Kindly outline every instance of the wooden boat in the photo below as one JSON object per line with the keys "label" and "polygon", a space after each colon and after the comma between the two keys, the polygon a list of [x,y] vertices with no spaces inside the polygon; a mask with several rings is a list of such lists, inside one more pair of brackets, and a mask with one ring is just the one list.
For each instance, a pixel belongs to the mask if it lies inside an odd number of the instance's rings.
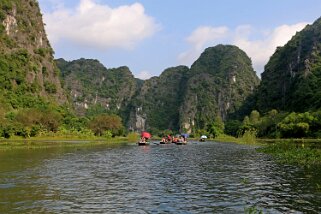
{"label": "wooden boat", "polygon": [[176,142],[176,145],[186,145],[187,144],[186,140],[185,142],[183,141],[180,141]]}
{"label": "wooden boat", "polygon": [[139,146],[144,146],[149,145],[149,142],[141,142],[141,141],[137,143]]}

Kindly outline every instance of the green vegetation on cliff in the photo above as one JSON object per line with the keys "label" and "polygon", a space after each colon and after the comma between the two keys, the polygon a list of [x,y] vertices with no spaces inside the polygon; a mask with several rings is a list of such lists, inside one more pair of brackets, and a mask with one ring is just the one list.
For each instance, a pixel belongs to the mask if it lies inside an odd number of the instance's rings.
{"label": "green vegetation on cliff", "polygon": [[[135,79],[127,67],[122,67],[115,69],[108,69],[96,60],[81,59],[70,62],[60,59],[56,61],[61,71],[64,87],[68,92],[79,115],[93,116],[100,113],[111,113],[120,115],[129,130],[148,130],[156,134],[166,130],[194,132],[209,127],[216,127],[213,123],[218,117],[224,121],[230,113],[235,113],[244,101],[260,82],[252,67],[250,58],[236,46],[220,45],[215,47],[206,49],[199,59],[192,65],[191,69],[185,66],[172,67],[167,69],[159,76],[144,81]],[[210,128],[211,132],[217,133]]]}
{"label": "green vegetation on cliff", "polygon": [[259,80],[254,71],[249,57],[241,50],[235,46],[227,45],[219,45],[214,47],[208,48],[204,51],[196,62],[192,66],[188,78],[186,91],[184,97],[184,101],[180,109],[180,118],[182,129],[186,131],[190,131],[199,129],[203,129],[210,125],[215,119],[216,117],[220,117],[224,122],[228,117],[228,115],[233,113],[239,109],[243,102],[253,91],[255,87],[259,84]]}
{"label": "green vegetation on cliff", "polygon": [[294,111],[301,112],[320,109],[321,105],[321,92],[320,88],[321,84],[321,17],[311,25],[306,26],[302,31],[297,33],[285,46],[277,48],[277,49],[265,67],[265,70],[262,75],[262,81],[258,90],[257,97],[257,109],[264,112],[273,109],[285,111]]}
{"label": "green vegetation on cliff", "polygon": [[97,60],[85,59],[81,59],[68,62],[62,59],[58,59],[56,61],[61,72],[65,90],[67,90],[72,100],[77,113],[81,115],[87,114],[92,116],[101,113],[112,113],[119,114],[126,118],[125,113],[132,97],[135,93],[138,86],[138,82],[127,67],[123,67],[111,69],[106,68]]}
{"label": "green vegetation on cliff", "polygon": [[135,123],[140,120],[145,120],[146,125],[145,128],[154,131],[169,129],[174,130],[179,130],[179,108],[181,107],[184,94],[185,93],[186,77],[189,70],[187,66],[179,66],[166,69],[159,77],[154,77],[145,81],[137,95],[133,100],[132,104],[130,122],[129,120],[130,127],[135,127]]}
{"label": "green vegetation on cliff", "polygon": [[0,99],[2,100],[1,105],[7,108],[15,108],[34,107],[47,103],[45,102],[61,103],[65,102],[66,98],[60,85],[59,76],[59,72],[53,61],[53,51],[46,36],[43,25],[42,18],[37,1],[33,0],[22,1],[16,0],[9,1],[5,0],[0,2],[0,93],[1,91]]}

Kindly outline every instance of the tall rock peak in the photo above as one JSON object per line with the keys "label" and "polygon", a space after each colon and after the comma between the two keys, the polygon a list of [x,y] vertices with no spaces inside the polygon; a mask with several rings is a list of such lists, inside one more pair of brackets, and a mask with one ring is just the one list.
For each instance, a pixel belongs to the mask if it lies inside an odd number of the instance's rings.
{"label": "tall rock peak", "polygon": [[18,101],[14,107],[25,107],[31,105],[23,101],[28,97],[32,97],[54,102],[63,103],[67,101],[66,97],[60,83],[59,75],[59,71],[54,62],[53,52],[46,35],[39,6],[36,0],[4,0],[0,2],[0,53],[1,77],[2,75],[0,90],[4,91],[2,96],[11,96],[16,93]]}
{"label": "tall rock peak", "polygon": [[257,108],[263,112],[273,109],[292,111],[307,111],[313,109],[317,109],[321,107],[321,97],[320,93],[321,77],[321,17],[311,25],[308,25],[301,31],[296,34],[287,44],[280,48],[279,46],[268,62],[262,75],[262,81],[257,94]]}

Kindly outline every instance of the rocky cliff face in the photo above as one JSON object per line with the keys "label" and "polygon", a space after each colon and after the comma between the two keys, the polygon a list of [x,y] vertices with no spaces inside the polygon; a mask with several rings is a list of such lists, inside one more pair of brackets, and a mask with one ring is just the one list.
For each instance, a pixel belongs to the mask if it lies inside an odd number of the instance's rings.
{"label": "rocky cliff face", "polygon": [[273,109],[292,111],[307,111],[313,109],[317,109],[321,107],[321,95],[320,91],[321,81],[321,17],[311,25],[306,26],[302,31],[297,33],[285,46],[278,48],[268,62],[262,75],[262,81],[257,94],[256,93],[257,104],[256,108],[264,112]]}
{"label": "rocky cliff face", "polygon": [[167,69],[159,77],[155,77],[145,81],[134,103],[135,109],[132,113],[130,127],[137,130],[144,129],[157,129],[161,130],[168,129],[180,130],[186,132],[191,132],[196,129],[200,129],[213,122],[216,116],[220,116],[224,121],[229,113],[233,113],[240,107],[242,103],[253,91],[255,87],[259,84],[259,80],[252,67],[250,59],[245,53],[235,46],[230,46],[218,45],[218,46],[206,49],[190,69],[184,66]]}
{"label": "rocky cliff face", "polygon": [[61,70],[65,88],[69,93],[79,114],[104,112],[120,114],[128,128],[135,131],[148,130],[161,130],[170,129],[190,132],[196,129],[204,128],[208,124],[213,122],[215,117],[220,116],[224,121],[230,113],[235,112],[248,95],[250,95],[259,82],[258,78],[252,68],[251,61],[244,52],[234,46],[219,45],[215,47],[206,49],[199,59],[192,65],[191,69],[185,66],[179,66],[166,69],[161,75],[144,81],[135,79],[127,67],[122,67],[115,69],[108,69],[96,60],[81,59],[70,62],[61,59],[57,60],[57,65]]}
{"label": "rocky cliff face", "polygon": [[208,48],[204,51],[196,62],[192,65],[189,73],[183,102],[180,108],[180,119],[181,129],[185,131],[190,132],[194,129],[204,128],[218,116],[225,120],[227,119],[228,114],[232,113],[238,110],[242,103],[253,91],[259,83],[259,80],[252,67],[250,58],[241,50],[235,46],[227,45],[219,45],[214,47]]}
{"label": "rocky cliff face", "polygon": [[128,123],[130,128],[134,130],[156,129],[161,130],[169,129],[178,130],[179,128],[179,109],[182,103],[183,95],[185,90],[186,76],[189,70],[187,66],[177,66],[179,67],[168,68],[158,77],[154,77],[144,82],[140,90],[132,103],[130,119]]}
{"label": "rocky cliff face", "polygon": [[14,107],[31,107],[33,102],[37,102],[37,99],[40,99],[62,103],[66,102],[66,97],[60,83],[59,76],[59,71],[55,65],[53,57],[53,52],[46,35],[42,18],[37,1],[33,0],[4,0],[0,2],[0,83],[0,91],[2,91],[2,98],[8,101],[8,104]]}
{"label": "rocky cliff face", "polygon": [[101,113],[105,112],[119,114],[126,118],[126,113],[128,106],[138,87],[138,82],[127,67],[123,67],[111,69],[106,69],[98,60],[85,59],[81,59],[68,62],[62,59],[58,59],[56,62],[61,71],[65,89],[69,94],[73,102],[75,109],[78,114],[83,115],[89,111],[96,111],[96,113]]}

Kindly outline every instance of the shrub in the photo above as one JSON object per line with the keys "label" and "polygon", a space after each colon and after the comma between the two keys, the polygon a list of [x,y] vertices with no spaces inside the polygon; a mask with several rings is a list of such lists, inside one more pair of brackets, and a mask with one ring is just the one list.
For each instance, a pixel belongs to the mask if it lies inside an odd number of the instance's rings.
{"label": "shrub", "polygon": [[48,81],[47,81],[44,83],[45,91],[51,94],[53,94],[57,92],[57,90],[56,85]]}

